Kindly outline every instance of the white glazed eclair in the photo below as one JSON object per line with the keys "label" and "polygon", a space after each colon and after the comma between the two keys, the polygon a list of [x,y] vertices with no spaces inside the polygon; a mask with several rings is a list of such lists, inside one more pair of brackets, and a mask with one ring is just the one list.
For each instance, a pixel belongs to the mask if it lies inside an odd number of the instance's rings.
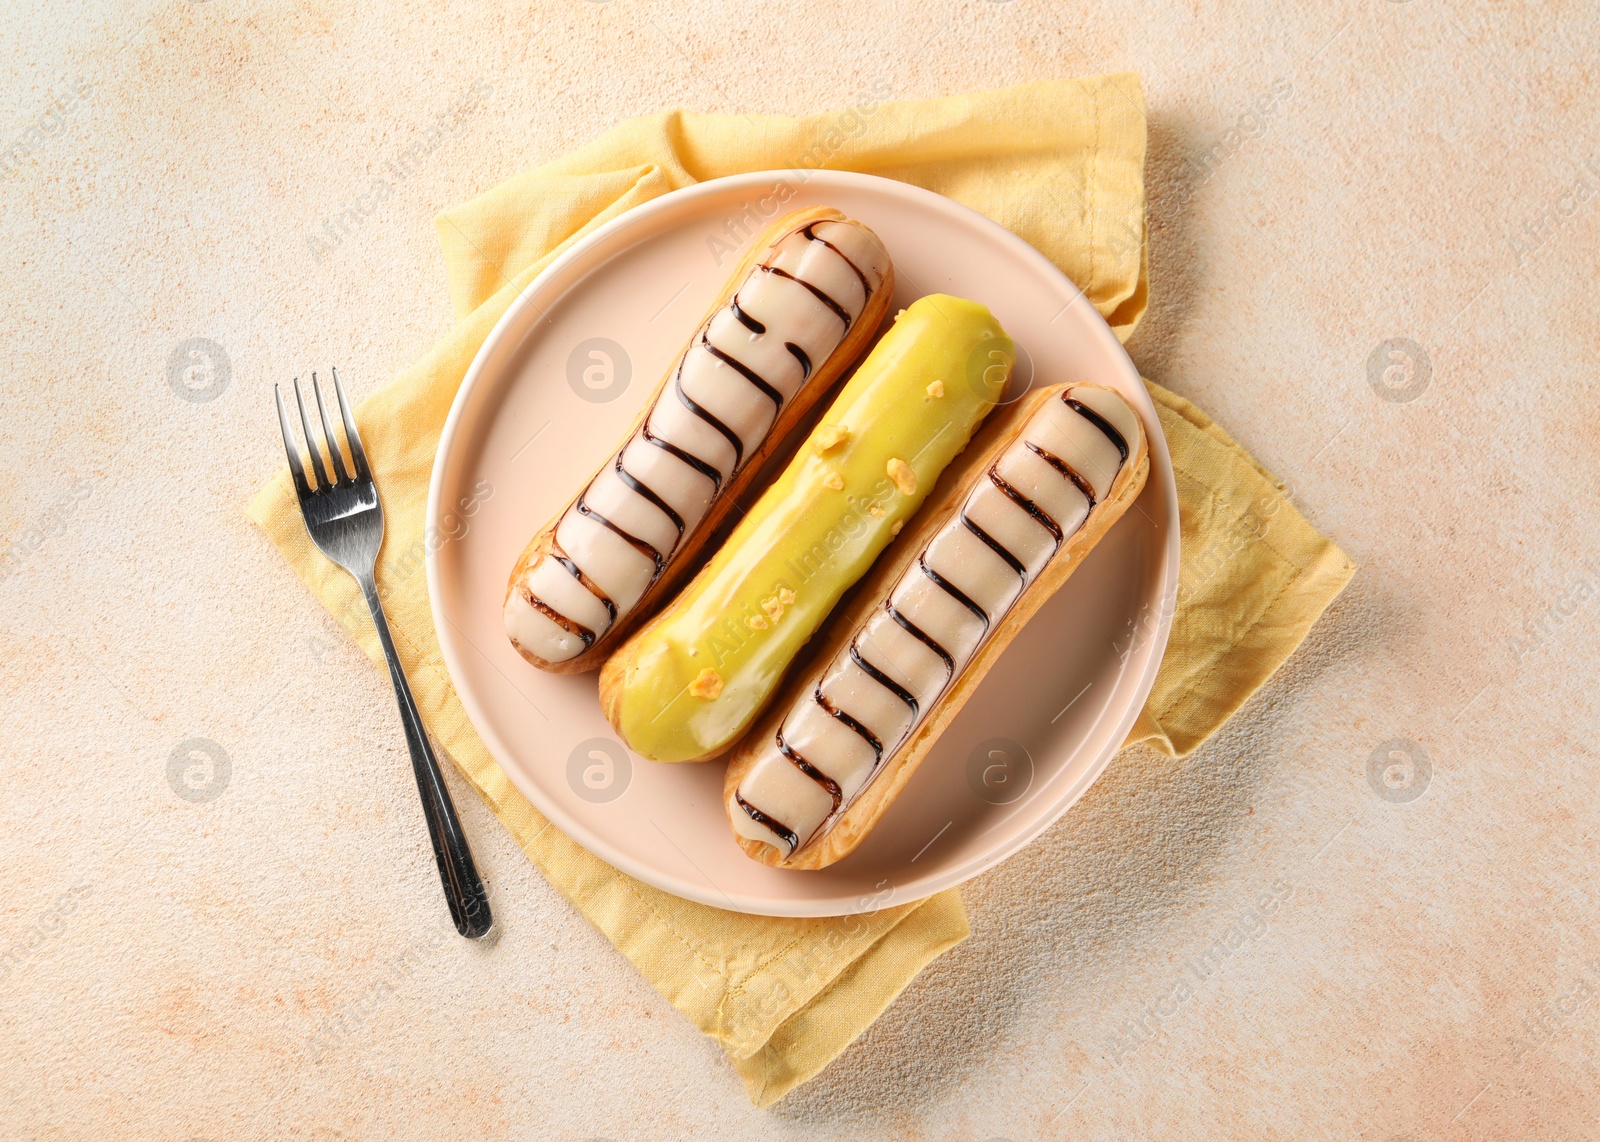
{"label": "white glazed eclair", "polygon": [[510,575],[503,611],[506,634],[524,658],[547,672],[574,673],[597,668],[616,642],[670,594],[704,543],[768,456],[872,341],[893,293],[893,271],[887,252],[872,230],[832,209],[808,208],[781,217],[758,238],[620,446],[567,506],[529,542]]}
{"label": "white glazed eclair", "polygon": [[864,582],[854,603],[831,622],[813,667],[787,682],[770,711],[735,750],[725,778],[725,804],[739,844],[752,858],[780,868],[822,869],[854,851],[1018,630],[1058,588],[1143,488],[1148,469],[1147,445],[1139,417],[1121,395],[1105,387],[1074,383],[1028,395],[995,423],[950,478],[947,493],[927,505],[914,532],[908,530]]}

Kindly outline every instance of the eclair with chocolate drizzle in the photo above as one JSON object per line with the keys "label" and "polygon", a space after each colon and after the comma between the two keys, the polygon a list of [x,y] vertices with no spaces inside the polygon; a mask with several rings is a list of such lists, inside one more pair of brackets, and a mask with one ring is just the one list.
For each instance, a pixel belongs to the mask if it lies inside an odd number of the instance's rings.
{"label": "eclair with chocolate drizzle", "polygon": [[776,702],[734,751],[725,779],[726,808],[739,845],[754,859],[775,867],[819,870],[850,854],[871,830],[1016,633],[1053,594],[1143,489],[1149,465],[1145,434],[1138,415],[1117,392],[1101,386],[1070,383],[1027,395],[995,422],[946,476],[948,490],[928,505],[864,581],[853,604],[831,619],[812,667],[786,682]]}
{"label": "eclair with chocolate drizzle", "polygon": [[887,252],[872,230],[830,208],[806,208],[777,219],[755,242],[616,450],[561,512],[531,539],[511,571],[503,607],[505,632],[524,659],[547,672],[574,673],[595,669],[628,632],[668,599],[708,538],[771,453],[872,342],[893,294],[893,269]]}

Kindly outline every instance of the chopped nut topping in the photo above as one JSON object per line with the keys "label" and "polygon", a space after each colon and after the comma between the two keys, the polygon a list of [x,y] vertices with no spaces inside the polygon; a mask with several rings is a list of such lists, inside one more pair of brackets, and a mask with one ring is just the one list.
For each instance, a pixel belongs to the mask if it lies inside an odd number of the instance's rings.
{"label": "chopped nut topping", "polygon": [[868,509],[870,515],[875,518],[882,518],[886,513],[882,505],[874,503]]}
{"label": "chopped nut topping", "polygon": [[767,630],[770,624],[766,618],[760,615],[751,615],[746,620],[747,624],[751,629],[758,630]]}
{"label": "chopped nut topping", "polygon": [[828,488],[836,491],[843,490],[844,486],[844,479],[838,471],[834,470],[829,472],[822,480],[823,485]]}
{"label": "chopped nut topping", "polygon": [[761,600],[761,607],[771,619],[775,622],[781,619],[784,607],[777,595]]}
{"label": "chopped nut topping", "polygon": [[710,700],[717,698],[720,694],[723,687],[723,679],[714,668],[708,667],[701,670],[689,686],[689,693],[695,697]]}
{"label": "chopped nut topping", "polygon": [[896,520],[891,529],[891,534],[897,536],[901,531],[904,525],[904,520]]}
{"label": "chopped nut topping", "polygon": [[841,445],[850,435],[850,430],[845,426],[833,424],[822,424],[814,432],[812,438],[812,446],[817,455],[824,455]]}
{"label": "chopped nut topping", "polygon": [[935,399],[940,399],[944,397],[946,392],[945,386],[942,380],[936,379],[927,386],[926,391],[929,397]]}
{"label": "chopped nut topping", "polygon": [[793,604],[796,599],[796,595],[793,590],[786,588],[780,588],[777,593],[777,597],[781,605],[785,607]]}
{"label": "chopped nut topping", "polygon": [[887,462],[886,469],[887,474],[901,494],[910,496],[917,491],[917,479],[914,470],[904,461],[896,457],[891,459]]}

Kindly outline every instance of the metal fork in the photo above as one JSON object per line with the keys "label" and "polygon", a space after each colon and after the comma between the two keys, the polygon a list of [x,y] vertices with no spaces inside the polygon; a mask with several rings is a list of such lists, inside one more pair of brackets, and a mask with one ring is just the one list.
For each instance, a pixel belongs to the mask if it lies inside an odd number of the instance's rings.
{"label": "metal fork", "polygon": [[315,480],[309,483],[278,385],[273,388],[289,465],[307,530],[318,548],[359,582],[389,665],[431,840],[455,927],[465,937],[477,939],[491,931],[492,919],[487,896],[392,640],[375,582],[375,563],[384,535],[383,513],[358,430],[335,369],[333,381],[353,465],[347,470],[315,373],[311,379],[329,459],[336,479],[330,481],[296,377],[294,391]]}

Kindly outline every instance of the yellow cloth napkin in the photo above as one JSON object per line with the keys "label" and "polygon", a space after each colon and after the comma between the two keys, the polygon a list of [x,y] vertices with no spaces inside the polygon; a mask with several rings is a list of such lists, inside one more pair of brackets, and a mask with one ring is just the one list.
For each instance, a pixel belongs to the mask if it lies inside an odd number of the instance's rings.
{"label": "yellow cloth napkin", "polygon": [[[1124,339],[1146,307],[1143,170],[1146,137],[1142,93],[1135,75],[1037,83],[995,92],[895,104],[870,102],[804,119],[665,113],[629,121],[575,152],[504,184],[437,219],[458,322],[430,353],[359,405],[358,417],[384,502],[389,531],[377,575],[401,656],[432,734],[546,876],[693,1023],[723,1047],[757,1105],[769,1105],[821,1070],[872,1022],[924,966],[969,933],[961,898],[954,889],[925,901],[836,919],[784,920],[740,916],[676,898],[621,875],[555,829],[510,785],[466,720],[441,660],[420,568],[427,485],[443,420],[478,346],[518,292],[573,241],[634,205],[700,180],[757,169],[847,168],[894,177],[938,191],[989,215],[1043,251],[1076,282]],[[1227,719],[1292,651],[1355,570],[1341,552],[1312,529],[1253,460],[1191,404],[1151,385],[1178,474],[1184,551],[1178,612],[1159,679],[1133,736],[1177,756],[1192,749]],[[382,653],[352,580],[314,551],[284,471],[251,501],[248,511],[320,599],[378,663]]]}

